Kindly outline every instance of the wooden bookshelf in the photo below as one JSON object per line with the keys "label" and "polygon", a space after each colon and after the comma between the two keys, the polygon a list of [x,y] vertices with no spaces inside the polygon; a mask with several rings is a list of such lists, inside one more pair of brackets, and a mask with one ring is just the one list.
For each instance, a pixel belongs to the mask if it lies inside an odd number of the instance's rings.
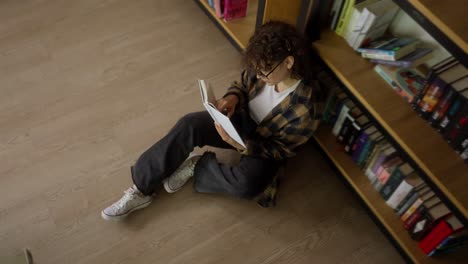
{"label": "wooden bookshelf", "polygon": [[464,222],[468,216],[468,192],[466,188],[468,184],[468,167],[463,161],[433,128],[416,114],[410,107],[373,69],[373,64],[362,58],[351,48],[347,45],[346,41],[338,36],[334,32],[328,31],[322,34],[322,39],[314,43],[324,61],[341,81],[397,143],[417,164],[429,178],[432,183],[442,192],[465,217]]}
{"label": "wooden bookshelf", "polygon": [[381,223],[414,263],[464,263],[468,258],[468,253],[461,250],[441,258],[435,258],[427,257],[418,246],[418,243],[412,239],[404,228],[402,222],[394,211],[387,205],[380,195],[372,186],[367,178],[357,165],[355,165],[350,156],[342,150],[343,146],[336,142],[336,138],[331,132],[331,127],[321,126],[318,130],[314,137],[323,150],[332,161],[341,173]]}
{"label": "wooden bookshelf", "polygon": [[408,0],[412,5],[427,18],[438,28],[443,32],[466,53],[468,53],[468,17],[466,13],[467,2],[462,0]]}
{"label": "wooden bookshelf", "polygon": [[246,17],[228,22],[226,22],[221,18],[216,17],[214,9],[210,7],[206,0],[196,0],[199,4],[209,15],[236,44],[240,49],[244,50],[248,43],[249,38],[253,34],[255,30],[258,10],[258,6],[259,0],[248,0],[248,6],[247,13]]}
{"label": "wooden bookshelf", "polygon": [[[468,167],[463,161],[433,128],[417,115],[410,107],[373,69],[373,64],[362,58],[348,46],[345,40],[329,30],[321,34],[321,40],[314,43],[322,59],[366,110],[407,156],[424,176],[425,180],[455,209],[458,216],[466,223],[468,216]],[[412,261],[416,263],[464,263],[468,257],[468,252],[459,251],[440,258],[428,258],[419,248],[417,242],[412,240],[399,218],[374,189],[358,166],[354,164],[350,156],[341,151],[341,147],[331,133],[331,127],[321,126],[314,137],[325,153],[364,202],[382,226]],[[283,0],[250,0],[247,18],[227,23],[216,17],[214,12],[205,0],[195,0],[240,50],[245,50],[249,38],[257,25],[273,19],[294,23],[298,18],[300,12],[314,1],[290,0],[287,5]],[[411,15],[418,16],[425,20],[431,19],[430,27],[443,37],[442,43],[449,39],[452,54],[460,55],[462,50],[467,51],[466,40],[468,36],[465,20],[463,1],[455,0],[440,1],[436,0],[407,0],[393,0],[406,7],[406,12],[418,10]],[[297,24],[306,23],[297,20]]]}

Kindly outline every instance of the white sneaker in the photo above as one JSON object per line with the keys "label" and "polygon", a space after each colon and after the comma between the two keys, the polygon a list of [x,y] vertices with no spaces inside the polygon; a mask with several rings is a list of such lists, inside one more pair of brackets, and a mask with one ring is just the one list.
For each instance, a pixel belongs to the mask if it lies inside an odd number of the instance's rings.
{"label": "white sneaker", "polygon": [[168,193],[172,193],[176,192],[181,189],[194,174],[195,166],[201,156],[197,154],[191,153],[189,156],[175,172],[169,177],[164,180],[163,183],[165,189]]}
{"label": "white sneaker", "polygon": [[111,220],[118,221],[124,218],[132,212],[136,210],[141,209],[146,207],[152,202],[153,198],[152,196],[145,196],[139,191],[134,184],[132,187],[124,191],[124,196],[119,200],[110,206],[104,209],[101,213],[102,218],[106,220]]}

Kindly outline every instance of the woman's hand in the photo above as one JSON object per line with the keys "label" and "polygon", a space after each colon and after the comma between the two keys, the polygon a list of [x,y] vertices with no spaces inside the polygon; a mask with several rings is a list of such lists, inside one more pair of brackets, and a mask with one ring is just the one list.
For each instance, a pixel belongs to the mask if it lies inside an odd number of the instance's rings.
{"label": "woman's hand", "polygon": [[217,108],[220,112],[225,113],[230,118],[234,113],[236,106],[239,101],[239,98],[235,95],[231,94],[227,96],[218,100],[217,103]]}
{"label": "woman's hand", "polygon": [[223,140],[224,141],[229,144],[235,148],[239,150],[245,150],[245,148],[230,137],[225,131],[222,126],[215,122],[215,125],[216,129]]}

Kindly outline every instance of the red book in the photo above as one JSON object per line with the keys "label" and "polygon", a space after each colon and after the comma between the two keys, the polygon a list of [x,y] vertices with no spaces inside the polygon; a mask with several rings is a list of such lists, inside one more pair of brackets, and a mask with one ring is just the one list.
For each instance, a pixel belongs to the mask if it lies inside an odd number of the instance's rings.
{"label": "red book", "polygon": [[245,17],[247,13],[248,0],[224,0],[224,19],[226,22],[235,19],[243,17]]}
{"label": "red book", "polygon": [[458,231],[463,229],[463,225],[455,216],[451,215],[437,224],[430,232],[427,236],[426,235],[420,243],[419,242],[419,246],[425,254],[429,254],[433,250],[442,242],[449,236]]}

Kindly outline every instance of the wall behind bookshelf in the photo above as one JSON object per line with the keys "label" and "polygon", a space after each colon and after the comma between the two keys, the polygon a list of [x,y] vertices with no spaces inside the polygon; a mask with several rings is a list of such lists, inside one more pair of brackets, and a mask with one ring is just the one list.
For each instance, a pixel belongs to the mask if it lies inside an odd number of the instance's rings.
{"label": "wall behind bookshelf", "polygon": [[451,56],[449,52],[444,48],[428,33],[405,12],[402,10],[400,10],[394,20],[389,29],[392,34],[396,36],[412,37],[420,40],[425,46],[433,48],[433,57],[425,63],[430,67],[445,58]]}

